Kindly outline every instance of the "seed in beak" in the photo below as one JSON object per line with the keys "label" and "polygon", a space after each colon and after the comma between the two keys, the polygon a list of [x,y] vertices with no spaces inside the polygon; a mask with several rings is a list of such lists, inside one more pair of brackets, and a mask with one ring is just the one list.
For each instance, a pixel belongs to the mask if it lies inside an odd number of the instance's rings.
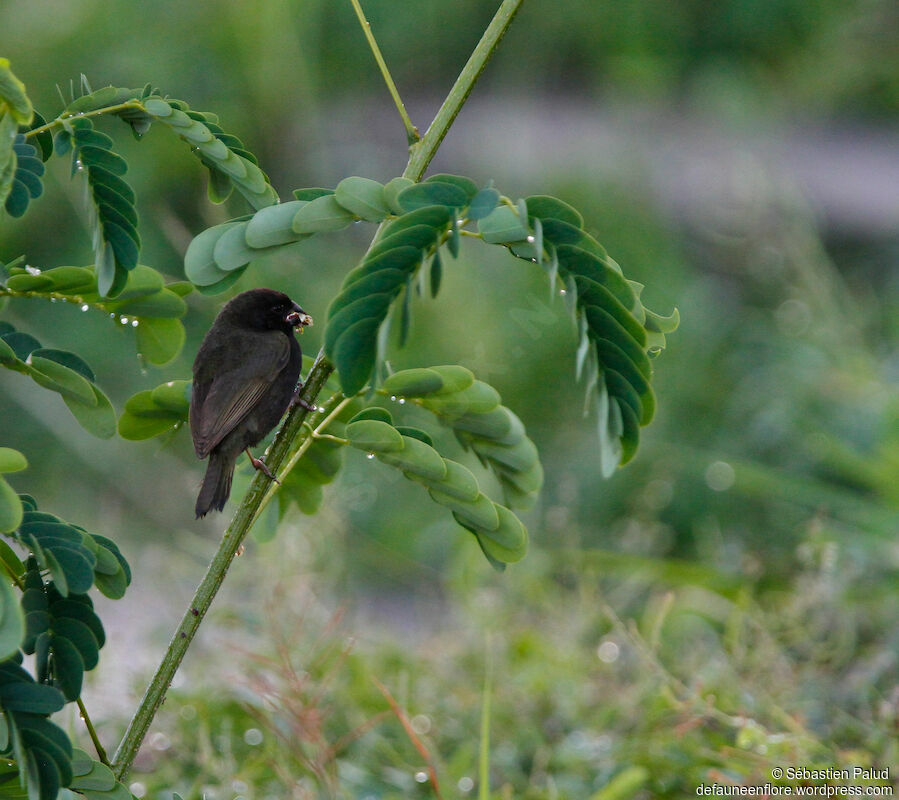
{"label": "seed in beak", "polygon": [[291,311],[285,318],[286,322],[293,326],[302,328],[303,326],[312,325],[313,323],[312,317],[301,311]]}

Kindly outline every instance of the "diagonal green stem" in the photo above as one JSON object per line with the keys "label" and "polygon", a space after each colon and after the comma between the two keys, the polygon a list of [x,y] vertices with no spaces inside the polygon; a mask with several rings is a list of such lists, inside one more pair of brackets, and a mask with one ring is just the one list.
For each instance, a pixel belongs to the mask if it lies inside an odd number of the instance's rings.
{"label": "diagonal green stem", "polygon": [[109,765],[107,754],[99,739],[98,735],[81,697],[77,697],[77,703],[81,717],[84,722],[89,735],[96,750],[100,762],[105,765]]}
{"label": "diagonal green stem", "polygon": [[402,120],[406,131],[408,143],[412,145],[421,139],[419,132],[412,122],[407,112],[372,31],[370,24],[365,16],[361,6],[359,0],[350,0],[358,18],[373,55]]}
{"label": "diagonal green stem", "polygon": [[114,114],[118,112],[130,109],[143,109],[142,104],[136,100],[128,100],[128,101],[115,105],[78,113],[63,114],[41,126],[29,130],[24,133],[26,138],[31,138],[45,131],[51,130],[55,127],[63,124],[64,120],[77,118],[86,118],[108,114]]}
{"label": "diagonal green stem", "polygon": [[[138,707],[115,754],[112,766],[117,779],[121,781],[126,776],[173,679],[174,675],[215,596],[235,555],[257,516],[268,489],[269,479],[258,471],[238,508]],[[403,176],[419,181],[451,125],[523,1],[519,0],[504,0],[422,140],[414,145]],[[277,475],[293,447],[294,439],[301,434],[307,411],[301,404],[292,407],[266,455],[266,464]],[[300,398],[312,405],[334,368],[322,351],[318,355],[308,375]],[[378,240],[376,232],[372,245]]]}
{"label": "diagonal green stem", "polygon": [[[271,480],[259,470],[238,508],[197,590],[176,631],[114,756],[112,766],[117,779],[122,781],[129,770],[170,685],[176,671],[225,577],[228,569],[256,517]],[[266,455],[266,461],[270,471],[277,474],[288,453],[292,440],[298,435],[308,411],[299,403],[293,406]],[[323,355],[319,353],[304,384],[300,397],[311,405],[334,368]]]}
{"label": "diagonal green stem", "polygon": [[404,176],[416,181],[420,180],[458,114],[522,4],[524,0],[504,0],[471,55],[421,141],[411,148],[411,155]]}

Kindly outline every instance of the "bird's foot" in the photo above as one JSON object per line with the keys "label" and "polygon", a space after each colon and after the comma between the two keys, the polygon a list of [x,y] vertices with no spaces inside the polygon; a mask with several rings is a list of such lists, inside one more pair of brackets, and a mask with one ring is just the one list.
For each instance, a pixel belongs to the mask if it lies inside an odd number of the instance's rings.
{"label": "bird's foot", "polygon": [[297,386],[294,392],[291,402],[291,406],[298,405],[305,409],[306,411],[313,412],[317,410],[316,406],[311,404],[300,396],[303,387],[302,383]]}
{"label": "bird's foot", "polygon": [[276,483],[280,485],[280,481],[273,475],[262,459],[256,458],[250,453],[249,449],[246,449],[246,453],[253,467],[257,470],[262,471],[265,475]]}

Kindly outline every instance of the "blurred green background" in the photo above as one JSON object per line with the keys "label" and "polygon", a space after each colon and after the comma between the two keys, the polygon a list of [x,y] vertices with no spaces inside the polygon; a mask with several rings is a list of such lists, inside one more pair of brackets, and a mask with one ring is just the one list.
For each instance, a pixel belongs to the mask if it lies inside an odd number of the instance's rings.
{"label": "blurred green background", "polygon": [[[703,782],[765,783],[774,764],[887,767],[899,763],[899,583],[899,398],[899,271],[899,8],[888,0],[731,0],[714,4],[528,0],[431,166],[519,196],[553,193],[581,209],[589,228],[662,314],[677,305],[683,322],[655,366],[660,410],[632,464],[604,482],[574,373],[575,328],[539,270],[471,242],[448,271],[439,299],[416,302],[410,346],[391,354],[394,367],[459,362],[496,387],[539,446],[547,478],[540,505],[528,515],[532,553],[502,576],[492,574],[472,541],[415,487],[352,455],[318,515],[288,520],[271,543],[253,544],[237,563],[138,765],[133,792],[162,799],[171,788],[189,797],[432,797],[424,759],[370,678],[389,685],[436,764],[443,797],[475,796],[481,687],[488,651],[493,662],[491,776],[496,797],[570,798],[683,797]],[[282,197],[302,186],[330,186],[352,173],[387,181],[406,165],[405,137],[349,3],[319,0],[127,4],[6,0],[0,7],[0,47],[43,115],[56,115],[62,91],[83,72],[95,86],[152,84],[197,109],[212,111],[256,153]],[[58,398],[5,371],[0,380],[3,444],[26,452],[32,467],[11,481],[53,511],[119,542],[136,571],[126,599],[102,606],[110,633],[99,675],[85,693],[108,744],[116,739],[214,547],[225,518],[192,521],[193,498],[202,473],[186,435],[143,443],[95,440],[78,428]],[[423,132],[495,10],[496,3],[393,0],[363,4],[413,120]],[[136,143],[121,122],[108,121],[138,194],[144,262],[177,279],[190,237],[246,209],[208,204],[204,176],[182,144],[158,129]],[[18,299],[1,312],[19,328],[84,356],[118,409],[133,392],[189,375],[193,354],[223,299],[193,294],[185,352],[165,369],[141,368],[131,338],[97,313]],[[360,229],[314,239],[249,269],[233,292],[260,284],[287,291],[321,323],[302,338],[306,353],[318,349],[328,303],[373,232]],[[23,254],[39,268],[91,261],[80,192],[62,159],[49,163],[46,192],[21,222],[0,219],[0,260]]]}

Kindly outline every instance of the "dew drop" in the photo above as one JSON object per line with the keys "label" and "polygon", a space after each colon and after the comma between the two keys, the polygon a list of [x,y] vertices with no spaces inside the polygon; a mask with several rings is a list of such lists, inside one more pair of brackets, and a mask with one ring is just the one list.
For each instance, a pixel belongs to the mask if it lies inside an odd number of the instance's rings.
{"label": "dew drop", "polygon": [[528,235],[526,239],[527,242],[530,243],[534,243],[535,241],[535,237],[532,235]]}
{"label": "dew drop", "polygon": [[427,734],[431,728],[431,720],[426,714],[419,714],[410,719],[410,724],[414,732],[421,735]]}
{"label": "dew drop", "polygon": [[112,311],[109,315],[110,318],[113,319],[116,317],[115,313],[113,312]]}
{"label": "dew drop", "polygon": [[427,781],[428,777],[426,772],[422,771],[416,772],[414,777],[415,781],[419,783],[423,783]]}
{"label": "dew drop", "polygon": [[567,294],[567,290],[565,289],[560,289],[561,290],[559,292],[560,296],[564,296]]}
{"label": "dew drop", "polygon": [[722,492],[727,490],[733,486],[736,477],[734,469],[729,463],[722,461],[717,461],[710,464],[705,473],[705,479],[708,486],[713,490],[718,492]]}
{"label": "dew drop", "polygon": [[374,459],[375,455],[374,453],[370,452],[366,454],[366,456],[368,460]]}
{"label": "dew drop", "polygon": [[602,661],[609,664],[614,663],[619,658],[620,650],[618,644],[611,640],[605,640],[597,647],[597,656]]}
{"label": "dew drop", "polygon": [[30,265],[26,265],[25,270],[28,274],[33,275],[37,275],[41,274],[41,269],[37,268]]}
{"label": "dew drop", "polygon": [[51,297],[50,300],[51,303],[55,303],[57,302],[57,298],[53,297]]}
{"label": "dew drop", "polygon": [[402,405],[403,404],[406,402],[405,399],[406,398],[399,398],[398,403]]}
{"label": "dew drop", "polygon": [[470,792],[474,787],[474,782],[472,778],[467,776],[462,776],[464,777],[460,778],[457,784],[458,787],[461,792],[466,793]]}
{"label": "dew drop", "polygon": [[136,327],[139,325],[139,321],[135,319],[131,321],[131,325],[132,327]]}
{"label": "dew drop", "polygon": [[250,728],[245,731],[243,736],[244,740],[248,745],[255,746],[261,744],[264,738],[261,730],[254,728]]}
{"label": "dew drop", "polygon": [[81,305],[81,311],[83,312],[87,312],[89,309],[89,305],[86,303],[85,303]]}
{"label": "dew drop", "polygon": [[120,317],[120,322],[122,325],[126,325],[129,323],[129,319],[127,316],[124,316]]}

